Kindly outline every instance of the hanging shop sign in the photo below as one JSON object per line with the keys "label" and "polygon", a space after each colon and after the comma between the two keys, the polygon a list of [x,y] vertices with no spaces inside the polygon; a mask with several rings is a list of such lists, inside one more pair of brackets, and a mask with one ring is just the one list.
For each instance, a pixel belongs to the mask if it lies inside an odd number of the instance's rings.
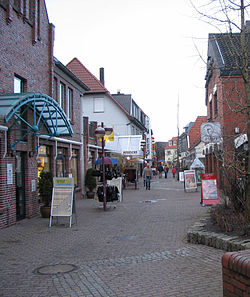
{"label": "hanging shop sign", "polygon": [[185,191],[192,190],[197,190],[197,184],[195,170],[185,170],[184,173],[184,189]]}
{"label": "hanging shop sign", "polygon": [[204,173],[202,174],[201,175],[201,195],[202,201],[200,202],[204,205],[209,205],[218,204],[219,202],[219,195],[218,191],[217,178],[216,173]]}
{"label": "hanging shop sign", "polygon": [[53,188],[52,203],[51,208],[50,221],[49,225],[51,228],[52,218],[55,217],[69,217],[70,219],[70,226],[71,228],[72,216],[73,203],[74,185],[74,179],[72,178],[64,178],[54,177],[53,180]]}

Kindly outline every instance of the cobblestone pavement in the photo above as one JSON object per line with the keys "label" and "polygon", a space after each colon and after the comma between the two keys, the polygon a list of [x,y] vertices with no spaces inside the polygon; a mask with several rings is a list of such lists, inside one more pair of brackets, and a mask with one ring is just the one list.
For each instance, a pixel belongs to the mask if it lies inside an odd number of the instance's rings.
{"label": "cobblestone pavement", "polygon": [[36,218],[23,221],[16,225],[0,231],[0,297],[7,297],[46,297],[66,296],[75,297],[82,296],[157,297],[164,296],[168,297],[179,296],[191,297],[196,296],[218,297],[222,296],[221,258],[224,252],[207,246],[190,244],[186,241],[188,228],[206,212],[209,208],[200,206],[200,192],[184,193],[182,184],[170,178],[154,179],[150,191],[146,191],[140,181],[139,190],[135,190],[131,184],[124,192],[124,201],[104,212],[97,201],[86,199],[76,201],[77,219],[77,225],[73,223],[72,228],[68,228],[68,219],[53,220],[52,228],[48,227],[48,219]]}

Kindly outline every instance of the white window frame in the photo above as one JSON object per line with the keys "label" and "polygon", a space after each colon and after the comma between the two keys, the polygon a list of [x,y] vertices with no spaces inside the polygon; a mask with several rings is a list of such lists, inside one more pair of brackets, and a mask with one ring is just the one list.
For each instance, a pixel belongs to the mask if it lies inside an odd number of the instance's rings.
{"label": "white window frame", "polygon": [[96,97],[95,99],[94,97],[93,106],[93,112],[96,113],[103,113],[104,111],[104,98],[102,97]]}
{"label": "white window frame", "polygon": [[[67,113],[68,119],[73,120],[73,90],[70,88],[68,88],[67,91]],[[71,101],[70,99],[71,96]],[[69,111],[71,110],[71,112]],[[71,106],[71,109],[70,108]]]}

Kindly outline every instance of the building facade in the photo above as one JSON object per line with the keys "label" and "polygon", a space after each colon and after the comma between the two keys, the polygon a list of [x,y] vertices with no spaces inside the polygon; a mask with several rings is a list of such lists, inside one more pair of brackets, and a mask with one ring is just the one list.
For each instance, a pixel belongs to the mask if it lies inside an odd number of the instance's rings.
{"label": "building facade", "polygon": [[[77,120],[79,107],[77,101],[80,94],[89,88],[74,79],[72,75],[60,66],[53,57],[54,41],[54,26],[49,22],[46,7],[44,0],[35,0],[13,1],[0,1],[0,22],[1,26],[0,37],[1,64],[0,79],[0,181],[0,229],[14,224],[20,220],[33,217],[39,214],[39,202],[37,188],[38,175],[40,170],[52,171],[54,176],[74,176],[80,185],[80,172],[79,164],[80,160],[81,138],[78,125],[73,120]],[[65,85],[64,95],[60,83]],[[59,87],[54,84],[57,78]],[[76,99],[73,105],[69,101]],[[61,101],[64,96],[65,102]]]}

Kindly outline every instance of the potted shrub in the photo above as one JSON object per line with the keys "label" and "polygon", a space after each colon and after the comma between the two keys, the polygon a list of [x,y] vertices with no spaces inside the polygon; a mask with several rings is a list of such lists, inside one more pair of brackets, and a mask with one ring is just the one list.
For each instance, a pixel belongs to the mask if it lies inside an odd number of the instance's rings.
{"label": "potted shrub", "polygon": [[93,199],[95,194],[95,192],[93,190],[96,188],[97,184],[96,179],[93,175],[94,168],[93,170],[93,168],[89,168],[86,173],[85,178],[85,185],[88,189],[88,191],[86,191],[87,198]]}
{"label": "potted shrub", "polygon": [[44,217],[49,218],[50,214],[50,210],[52,197],[53,183],[53,176],[52,172],[47,172],[43,171],[40,173],[40,177],[38,179],[38,187],[39,197],[42,203],[40,210],[42,217]]}

